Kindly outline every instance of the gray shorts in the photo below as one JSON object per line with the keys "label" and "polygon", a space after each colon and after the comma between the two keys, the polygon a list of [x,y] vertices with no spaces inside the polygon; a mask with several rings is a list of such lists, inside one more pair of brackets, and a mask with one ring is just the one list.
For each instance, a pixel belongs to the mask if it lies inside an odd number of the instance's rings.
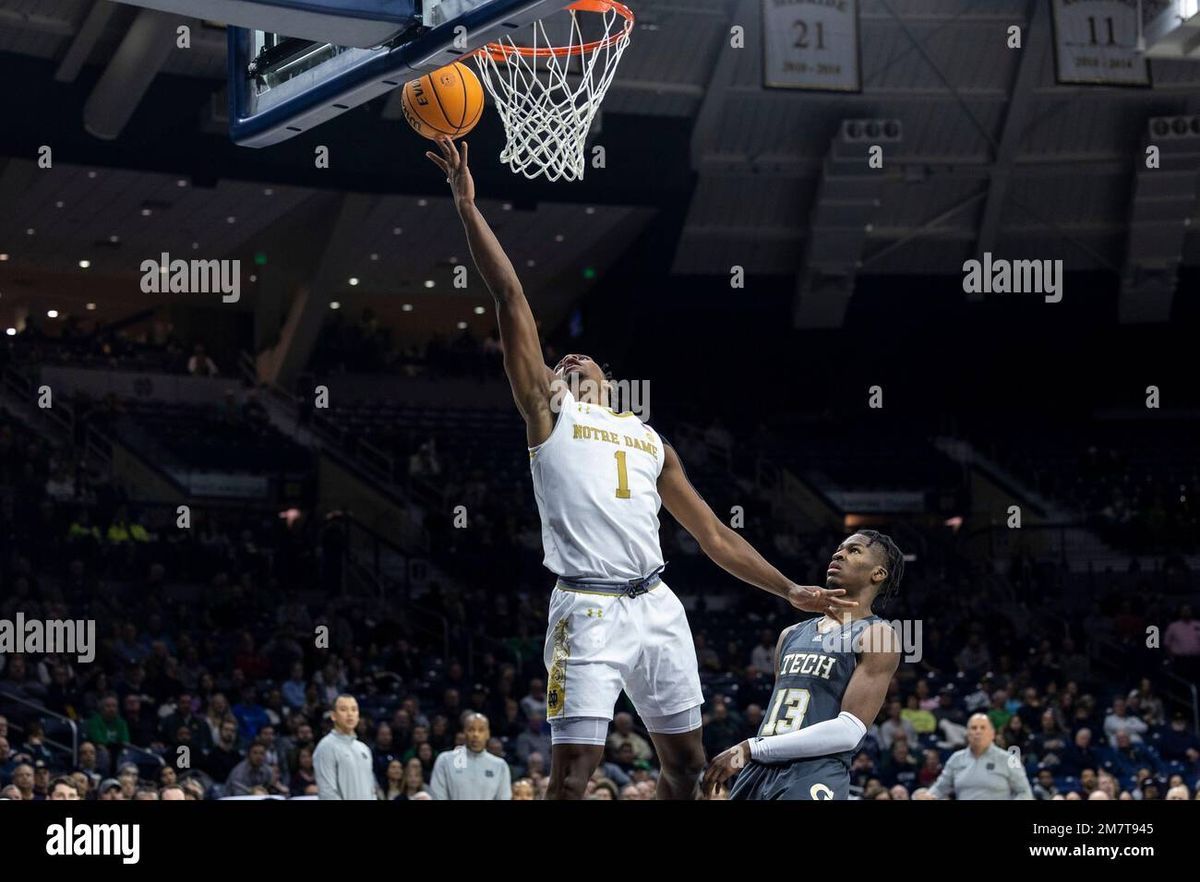
{"label": "gray shorts", "polygon": [[778,764],[763,764],[752,760],[737,776],[729,795],[729,800],[845,800],[849,798],[849,769],[843,761],[835,757],[821,757]]}

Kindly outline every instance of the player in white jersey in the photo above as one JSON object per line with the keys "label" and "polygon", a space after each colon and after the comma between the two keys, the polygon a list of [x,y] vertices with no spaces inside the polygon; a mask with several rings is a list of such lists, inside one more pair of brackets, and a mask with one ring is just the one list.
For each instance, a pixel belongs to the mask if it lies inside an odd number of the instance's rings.
{"label": "player in white jersey", "polygon": [[702,695],[693,640],[682,603],[662,580],[663,560],[658,538],[660,506],[665,506],[713,561],[742,580],[784,598],[800,610],[830,614],[858,603],[838,597],[846,591],[795,585],[761,557],[740,535],[721,522],[693,489],[674,450],[635,416],[610,410],[610,380],[591,357],[569,354],[552,370],[544,363],[535,320],[514,268],[476,205],[467,147],[443,138],[428,156],[447,175],[475,262],[495,301],[505,367],[517,406],[525,420],[535,493],[542,523],[545,566],[559,577],[551,598],[545,656],[548,671],[547,716],[553,729],[549,799],[579,799],[602,757],[614,706],[623,688],[651,734],[662,768],[657,787],[657,798],[695,799],[705,760],[701,736]]}

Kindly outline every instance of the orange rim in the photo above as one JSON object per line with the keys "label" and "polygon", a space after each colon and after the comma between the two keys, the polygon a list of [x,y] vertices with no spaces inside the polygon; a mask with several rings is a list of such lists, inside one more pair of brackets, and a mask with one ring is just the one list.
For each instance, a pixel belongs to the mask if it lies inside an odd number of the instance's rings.
{"label": "orange rim", "polygon": [[570,57],[598,51],[614,44],[631,34],[635,21],[634,15],[631,9],[616,0],[577,0],[564,8],[568,10],[601,13],[615,11],[626,19],[621,30],[602,39],[585,44],[567,47],[553,47],[533,48],[491,43],[478,50],[477,54],[490,56],[494,61],[507,61],[512,55],[528,58]]}

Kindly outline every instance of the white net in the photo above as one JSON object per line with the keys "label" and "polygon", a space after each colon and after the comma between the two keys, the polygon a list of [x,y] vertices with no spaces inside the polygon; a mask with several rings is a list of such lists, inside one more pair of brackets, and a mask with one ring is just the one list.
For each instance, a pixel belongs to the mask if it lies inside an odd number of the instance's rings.
{"label": "white net", "polygon": [[[614,77],[620,58],[629,44],[633,21],[628,9],[618,4],[588,2],[574,4],[568,11],[571,19],[566,37],[553,43],[543,21],[532,25],[532,45],[520,47],[509,36],[481,51],[476,58],[483,82],[495,101],[505,128],[507,143],[500,159],[515,172],[532,179],[542,175],[551,181],[583,179],[585,171],[585,143],[594,119]],[[602,17],[603,36],[585,40],[581,17],[591,17],[588,30]]]}

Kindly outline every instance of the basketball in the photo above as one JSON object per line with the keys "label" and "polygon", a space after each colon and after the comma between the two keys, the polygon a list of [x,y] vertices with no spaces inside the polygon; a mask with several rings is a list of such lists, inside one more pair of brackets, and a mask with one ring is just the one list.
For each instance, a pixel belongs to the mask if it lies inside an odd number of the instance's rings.
{"label": "basketball", "polygon": [[480,121],[484,107],[483,87],[475,73],[462,63],[457,62],[410,82],[404,86],[403,101],[404,116],[413,128],[423,137],[433,140],[440,136],[458,138],[470,132]]}

